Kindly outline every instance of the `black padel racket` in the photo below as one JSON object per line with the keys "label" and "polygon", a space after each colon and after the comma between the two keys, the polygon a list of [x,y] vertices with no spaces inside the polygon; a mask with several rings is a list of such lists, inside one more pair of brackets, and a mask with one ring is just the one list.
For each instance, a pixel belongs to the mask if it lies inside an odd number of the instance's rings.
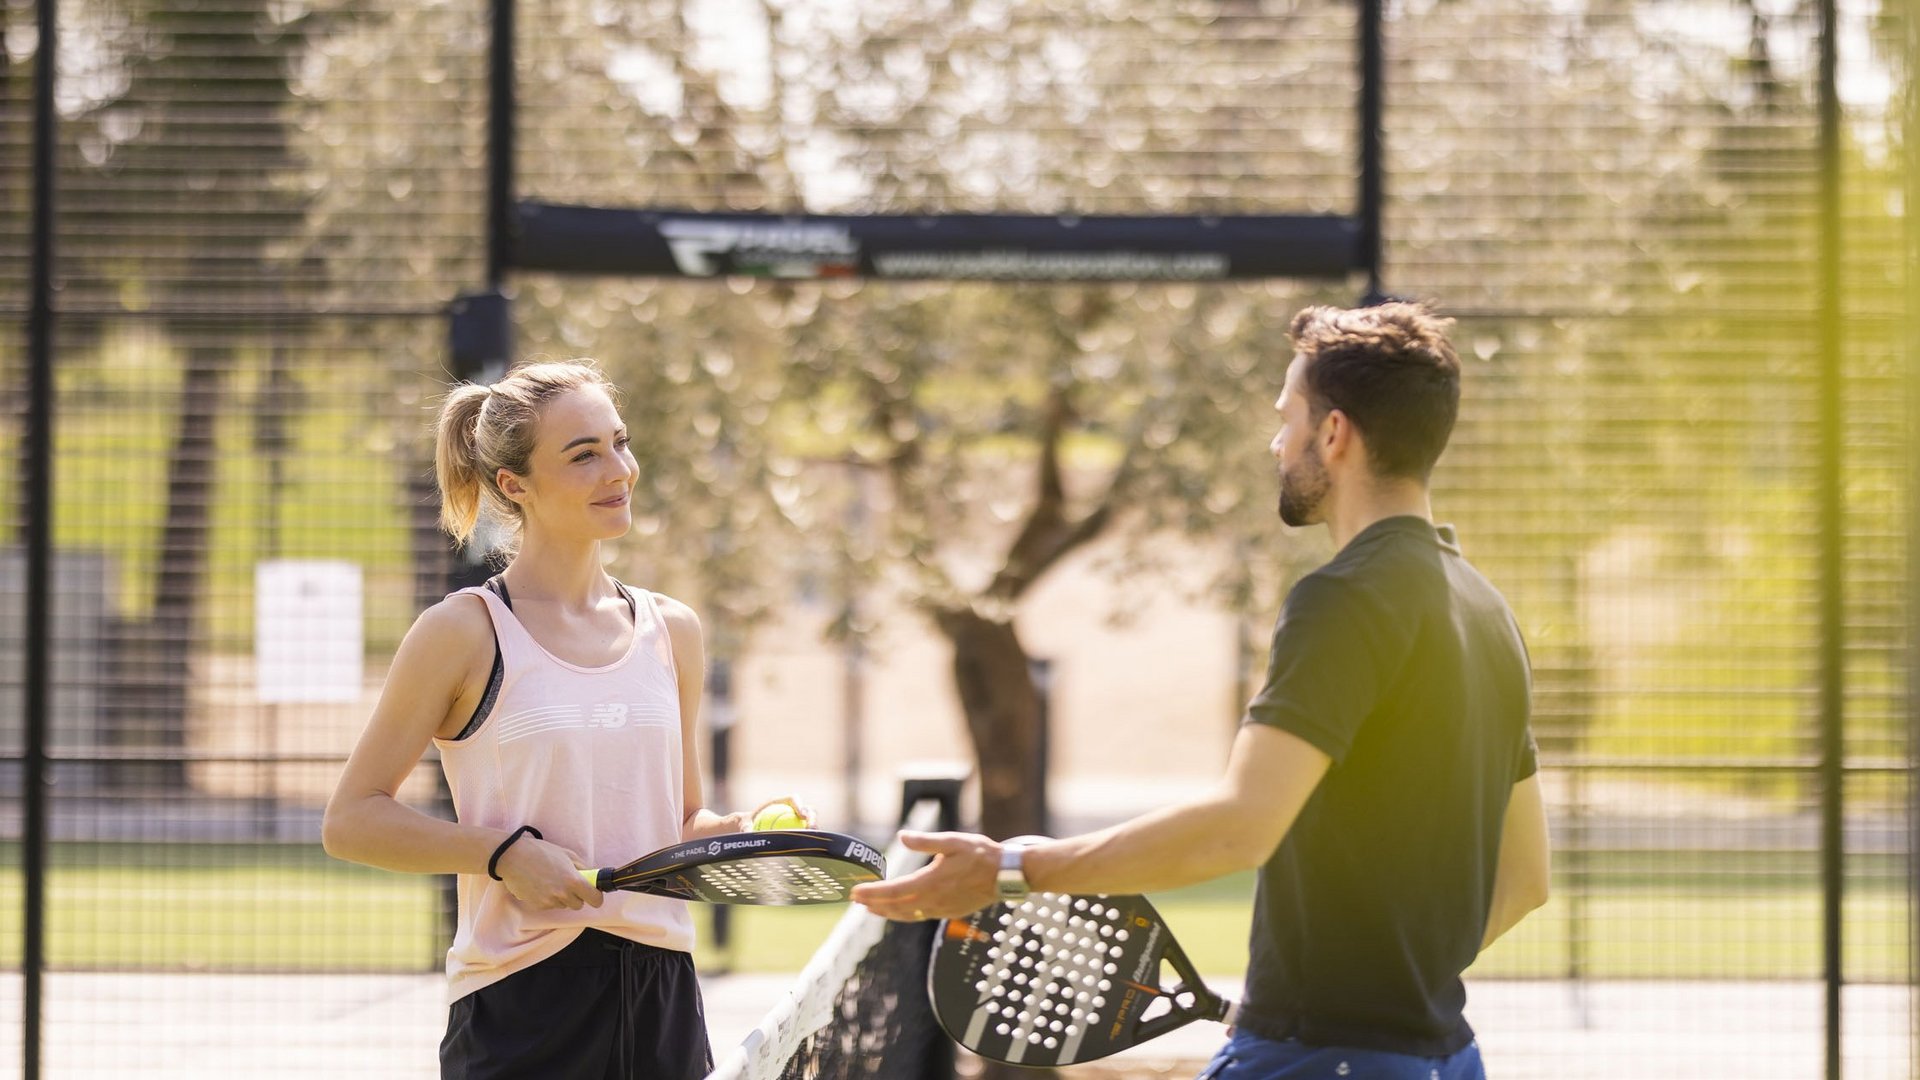
{"label": "black padel racket", "polygon": [[590,884],[602,891],[633,891],[717,904],[800,905],[845,902],[853,886],[885,877],[885,857],[858,839],[838,833],[810,830],[780,830],[727,834],[688,842],[661,849],[619,867],[579,871]]}
{"label": "black padel racket", "polygon": [[[944,920],[936,934],[929,974],[929,995],[938,1022],[956,1042],[984,1058],[1033,1067],[1065,1066],[1102,1058],[1200,1019],[1232,1023],[1238,1006],[1208,990],[1154,908],[1141,895],[1089,896],[1037,893],[1018,903],[997,903],[964,919]],[[1172,983],[1163,976],[1163,964],[1173,968]]]}

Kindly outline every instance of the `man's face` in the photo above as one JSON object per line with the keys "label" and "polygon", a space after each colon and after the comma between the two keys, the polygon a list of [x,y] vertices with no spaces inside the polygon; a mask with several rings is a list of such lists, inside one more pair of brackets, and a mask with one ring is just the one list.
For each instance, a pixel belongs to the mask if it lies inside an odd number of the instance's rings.
{"label": "man's face", "polygon": [[1297,358],[1289,367],[1283,392],[1275,406],[1281,417],[1281,427],[1269,446],[1277,464],[1279,481],[1278,514],[1287,526],[1298,527],[1319,523],[1324,520],[1324,503],[1331,485],[1331,478],[1320,455],[1315,438],[1318,426],[1312,423],[1310,406],[1303,385],[1306,360]]}

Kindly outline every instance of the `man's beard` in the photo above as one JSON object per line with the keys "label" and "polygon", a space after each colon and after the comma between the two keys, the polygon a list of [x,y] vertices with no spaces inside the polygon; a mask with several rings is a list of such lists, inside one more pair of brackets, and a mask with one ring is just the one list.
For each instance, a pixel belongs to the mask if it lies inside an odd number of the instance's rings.
{"label": "man's beard", "polygon": [[1322,505],[1330,487],[1330,477],[1320,457],[1316,446],[1309,444],[1302,458],[1293,468],[1280,470],[1278,512],[1284,524],[1294,528],[1320,523]]}

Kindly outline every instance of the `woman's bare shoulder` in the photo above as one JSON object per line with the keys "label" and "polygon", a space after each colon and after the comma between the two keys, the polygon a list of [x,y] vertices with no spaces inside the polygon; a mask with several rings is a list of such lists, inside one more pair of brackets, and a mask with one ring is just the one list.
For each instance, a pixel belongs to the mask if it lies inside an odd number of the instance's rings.
{"label": "woman's bare shoulder", "polygon": [[697,615],[690,606],[665,594],[651,591],[650,595],[666,621],[676,629],[683,627],[694,630],[699,630],[700,622]]}
{"label": "woman's bare shoulder", "polygon": [[417,617],[402,647],[403,656],[413,645],[428,658],[443,664],[450,660],[471,656],[483,650],[490,656],[494,647],[494,634],[491,617],[482,598],[471,594],[455,593],[424,609]]}

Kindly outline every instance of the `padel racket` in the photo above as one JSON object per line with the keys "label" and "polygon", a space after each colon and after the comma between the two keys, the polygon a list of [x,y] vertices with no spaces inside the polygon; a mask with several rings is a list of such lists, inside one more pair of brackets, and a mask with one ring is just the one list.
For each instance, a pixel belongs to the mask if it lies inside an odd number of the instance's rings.
{"label": "padel racket", "polygon": [[[1102,1058],[1200,1019],[1232,1024],[1238,1006],[1208,990],[1154,908],[1141,895],[1089,896],[1035,893],[1019,903],[998,903],[962,919],[944,920],[936,934],[929,974],[929,996],[938,1022],[956,1042],[984,1058],[1033,1067],[1065,1066]],[[1174,970],[1171,984],[1163,975],[1163,964]]]}
{"label": "padel racket", "polygon": [[658,850],[619,867],[580,870],[581,875],[599,891],[632,891],[716,904],[799,905],[844,902],[854,885],[879,880],[885,875],[885,857],[854,837],[817,830],[781,830],[726,834],[687,842]]}

